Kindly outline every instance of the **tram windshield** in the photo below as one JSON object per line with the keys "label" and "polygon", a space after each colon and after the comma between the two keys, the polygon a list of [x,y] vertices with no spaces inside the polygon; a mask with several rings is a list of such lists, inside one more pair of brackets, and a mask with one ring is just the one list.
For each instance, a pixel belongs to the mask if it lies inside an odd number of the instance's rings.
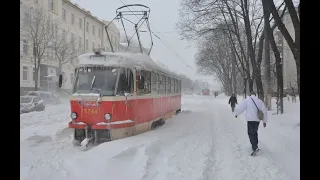
{"label": "tram windshield", "polygon": [[83,94],[88,93],[99,93],[103,96],[110,96],[114,95],[116,85],[117,77],[117,68],[109,67],[81,67],[76,70],[77,74],[77,75],[74,86],[73,93]]}

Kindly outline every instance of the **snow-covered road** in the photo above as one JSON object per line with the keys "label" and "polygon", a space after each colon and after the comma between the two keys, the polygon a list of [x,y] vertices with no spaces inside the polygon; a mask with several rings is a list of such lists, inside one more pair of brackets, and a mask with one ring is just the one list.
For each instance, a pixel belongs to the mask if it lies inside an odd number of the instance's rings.
{"label": "snow-covered road", "polygon": [[230,109],[227,97],[221,95],[216,98],[199,96],[183,96],[183,102],[182,113],[166,121],[165,125],[155,130],[132,137],[101,144],[87,151],[71,146],[72,132],[66,128],[70,112],[68,104],[49,108],[44,112],[38,112],[21,115],[20,125],[21,163],[21,180],[83,180],[92,179],[99,180],[112,179],[123,180],[127,179],[138,180],[175,180],[179,179],[188,180],[226,180],[298,180],[300,175],[300,127],[294,125],[300,122],[300,116],[299,103],[285,103],[286,115],[269,115],[270,119],[267,128],[259,127],[259,146],[261,150],[260,154],[255,157],[249,156],[251,150],[246,129],[246,123],[243,117],[235,118]]}

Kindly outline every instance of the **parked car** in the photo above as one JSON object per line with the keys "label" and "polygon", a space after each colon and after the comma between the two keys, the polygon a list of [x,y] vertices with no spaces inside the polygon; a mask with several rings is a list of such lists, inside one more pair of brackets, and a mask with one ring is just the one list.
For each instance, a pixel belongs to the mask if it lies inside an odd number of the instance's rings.
{"label": "parked car", "polygon": [[34,111],[43,111],[45,110],[45,106],[43,101],[40,97],[36,96],[20,96],[20,114],[22,113],[26,113]]}
{"label": "parked car", "polygon": [[37,96],[41,98],[44,102],[46,104],[60,104],[61,102],[57,95],[54,94],[50,92],[40,91],[29,91],[27,95],[30,96]]}

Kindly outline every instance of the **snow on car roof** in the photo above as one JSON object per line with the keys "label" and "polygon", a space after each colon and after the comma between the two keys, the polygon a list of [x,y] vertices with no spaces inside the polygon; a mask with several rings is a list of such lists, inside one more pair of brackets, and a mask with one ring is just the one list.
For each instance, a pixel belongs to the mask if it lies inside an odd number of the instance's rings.
{"label": "snow on car roof", "polygon": [[32,99],[38,96],[20,96],[20,98],[24,98],[25,99],[29,98]]}
{"label": "snow on car roof", "polygon": [[79,63],[78,67],[90,66],[95,65],[99,65],[113,67],[117,67],[132,68],[134,67],[138,69],[151,70],[152,70],[170,75],[179,79],[179,75],[167,69],[162,67],[151,59],[147,54],[141,53],[134,53],[120,52],[122,53],[117,52],[113,53],[114,52],[103,52],[100,54],[104,56],[98,57],[100,56],[94,56],[94,53],[89,53],[83,54],[78,57],[78,61]]}
{"label": "snow on car roof", "polygon": [[30,93],[34,93],[39,94],[37,93],[49,94],[56,95],[54,93],[46,91],[28,91],[28,95]]}

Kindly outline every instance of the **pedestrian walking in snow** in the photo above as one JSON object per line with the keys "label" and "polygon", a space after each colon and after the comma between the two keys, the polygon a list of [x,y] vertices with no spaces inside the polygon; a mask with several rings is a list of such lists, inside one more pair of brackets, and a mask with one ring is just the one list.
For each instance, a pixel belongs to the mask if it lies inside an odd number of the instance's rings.
{"label": "pedestrian walking in snow", "polygon": [[258,131],[259,125],[261,120],[263,120],[263,126],[266,127],[267,119],[267,109],[265,106],[263,101],[256,97],[256,93],[251,91],[250,96],[249,96],[239,104],[235,110],[235,117],[238,118],[236,117],[240,115],[245,111],[246,111],[245,118],[247,121],[247,129],[250,142],[252,146],[253,153],[252,154],[259,150],[258,147]]}
{"label": "pedestrian walking in snow", "polygon": [[234,113],[235,106],[237,103],[237,99],[235,93],[233,93],[231,97],[229,99],[229,104],[231,104],[232,113],[233,111]]}

